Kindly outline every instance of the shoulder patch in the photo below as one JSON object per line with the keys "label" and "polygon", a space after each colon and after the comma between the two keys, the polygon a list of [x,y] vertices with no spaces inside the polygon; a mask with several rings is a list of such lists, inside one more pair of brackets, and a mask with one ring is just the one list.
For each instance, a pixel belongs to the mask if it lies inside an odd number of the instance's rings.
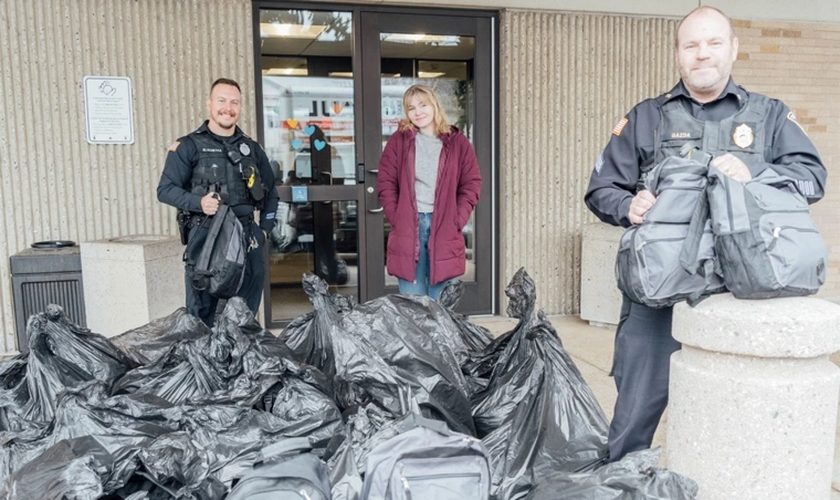
{"label": "shoulder patch", "polygon": [[789,111],[787,115],[787,119],[797,125],[800,129],[804,133],[807,135],[807,133],[800,123],[798,122],[796,117],[793,111]]}
{"label": "shoulder patch", "polygon": [[180,144],[180,141],[175,140],[170,146],[169,145],[168,151],[172,152],[176,151],[176,150]]}
{"label": "shoulder patch", "polygon": [[625,117],[620,120],[612,130],[612,134],[619,137],[623,129],[629,121],[628,118]]}

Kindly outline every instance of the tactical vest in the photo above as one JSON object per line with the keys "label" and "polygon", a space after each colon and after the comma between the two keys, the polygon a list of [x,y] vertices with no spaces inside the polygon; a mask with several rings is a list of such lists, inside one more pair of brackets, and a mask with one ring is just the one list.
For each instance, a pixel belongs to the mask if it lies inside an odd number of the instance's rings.
{"label": "tactical vest", "polygon": [[666,158],[680,155],[683,149],[696,148],[714,156],[718,156],[729,153],[738,158],[748,165],[764,161],[765,141],[765,123],[770,107],[770,98],[760,94],[748,94],[745,105],[735,114],[719,122],[700,120],[692,116],[686,109],[681,99],[670,99],[664,96],[659,97],[661,121],[659,128],[655,133],[654,154],[652,160],[641,166],[641,174],[638,189],[644,189],[644,179],[651,170]]}
{"label": "tactical vest", "polygon": [[[219,193],[223,202],[231,206],[247,204],[260,208],[260,204],[255,201],[248,188],[243,173],[250,171],[249,167],[257,168],[257,164],[255,146],[245,137],[241,137],[235,145],[230,146],[216,140],[208,133],[193,133],[189,135],[195,142],[198,154],[197,164],[193,169],[190,185],[191,193],[203,196],[212,190]],[[242,158],[240,163],[235,164],[228,153],[229,149]]]}

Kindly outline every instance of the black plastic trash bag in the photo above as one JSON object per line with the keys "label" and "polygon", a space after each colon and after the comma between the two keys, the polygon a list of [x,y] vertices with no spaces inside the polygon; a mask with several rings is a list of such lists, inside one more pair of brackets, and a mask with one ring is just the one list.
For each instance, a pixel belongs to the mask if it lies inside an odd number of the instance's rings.
{"label": "black plastic trash bag", "polygon": [[393,369],[376,353],[376,349],[363,339],[359,339],[340,328],[334,328],[345,314],[351,312],[346,307],[350,302],[329,294],[328,283],[315,275],[306,274],[301,283],[313,306],[313,312],[292,322],[279,337],[293,350],[299,360],[320,370],[332,382],[334,399],[342,411],[374,401],[391,413],[394,418],[407,412],[409,407],[409,393],[407,384],[399,382]]}
{"label": "black plastic trash bag", "polygon": [[[81,500],[94,500],[100,498],[103,493],[102,482],[97,471],[102,464],[97,463],[96,455],[74,449],[74,443],[62,441],[48,449],[37,460],[25,465],[9,478],[0,496],[7,500],[62,500],[66,499]],[[89,441],[88,437],[81,440]]]}
{"label": "black plastic trash bag", "polygon": [[21,354],[0,363],[0,431],[19,431],[24,427],[28,427],[22,417],[25,405],[30,399],[26,381],[27,363],[28,354]]}
{"label": "black plastic trash bag", "polygon": [[[343,315],[332,329],[333,339],[340,334],[347,334],[370,346],[392,371],[402,390],[407,393],[425,416],[446,422],[452,430],[475,436],[470,403],[470,386],[461,370],[461,364],[472,351],[464,344],[459,325],[452,320],[451,313],[438,302],[425,296],[407,295],[388,295],[364,303]],[[352,362],[347,362],[345,373],[363,387],[369,387],[376,376],[375,372],[356,369]],[[401,417],[409,412],[405,411],[394,416]]]}
{"label": "black plastic trash bag", "polygon": [[602,463],[607,454],[607,420],[596,399],[572,360],[561,344],[556,332],[541,311],[535,314],[536,293],[534,283],[524,270],[520,268],[505,291],[509,299],[508,314],[521,320],[509,336],[492,372],[487,389],[473,399],[473,414],[478,432],[491,455],[493,474],[493,493],[498,500],[507,500],[528,489],[528,480],[538,482],[542,480],[533,471],[553,470],[570,472],[593,470]]}
{"label": "black plastic trash bag", "polygon": [[[454,311],[461,299],[464,292],[464,285],[460,280],[454,279],[447,282],[444,286],[441,292],[438,300],[448,314],[451,320],[457,325],[461,343],[467,348],[468,358],[474,354],[482,351],[493,341],[493,336],[487,329],[472,323],[463,315]],[[462,363],[467,361],[465,358]]]}
{"label": "black plastic trash bag", "polygon": [[226,494],[228,488],[218,479],[211,475],[211,468],[215,462],[211,452],[197,445],[191,436],[183,431],[162,436],[140,451],[139,458],[143,466],[138,473],[150,480],[161,489],[168,492],[173,499],[222,500]]}
{"label": "black plastic trash bag", "polygon": [[[260,452],[264,447],[290,437],[310,437],[309,428],[291,427],[283,419],[265,411],[235,406],[182,405],[167,412],[168,420],[179,428],[179,436],[161,437],[152,449],[148,450],[141,458],[147,470],[152,472],[156,483],[164,485],[180,484],[179,488],[187,486],[190,490],[205,484],[204,480],[209,477],[227,486],[246,471],[251,469],[260,456]],[[187,471],[185,460],[176,458],[186,452],[193,464]],[[192,451],[181,445],[184,440],[189,440]]]}
{"label": "black plastic trash bag", "polygon": [[[39,470],[58,470],[54,457],[48,450],[63,442],[69,443],[79,459],[83,454],[93,454],[97,464],[96,469],[104,492],[108,493],[122,486],[134,471],[134,458],[138,450],[155,438],[176,430],[165,415],[169,405],[158,398],[127,396],[107,397],[107,387],[97,381],[92,381],[77,388],[69,389],[59,394],[53,422],[48,426],[15,435],[3,433],[4,441],[0,451],[0,480],[10,492],[20,490],[21,484],[30,480],[33,474],[40,474]],[[79,440],[88,437],[90,441]]]}
{"label": "black plastic trash bag", "polygon": [[428,417],[443,420],[456,431],[474,435],[469,399],[470,387],[462,373],[456,351],[466,356],[468,350],[461,340],[461,335],[449,312],[438,303],[427,298],[395,295],[378,298],[346,310],[329,295],[327,283],[313,274],[303,278],[303,286],[314,306],[314,314],[305,322],[295,322],[280,336],[295,352],[303,362],[313,365],[334,380],[335,399],[342,411],[372,401],[388,411],[394,419],[404,416],[416,406]]}
{"label": "black plastic trash bag", "polygon": [[535,473],[540,479],[528,479],[528,486],[533,485],[524,500],[693,500],[697,497],[698,485],[692,480],[679,474],[657,467],[660,452],[659,448],[638,451],[630,453],[617,462],[608,464],[594,472],[584,473],[567,473],[559,471],[542,471]]}
{"label": "black plastic trash bag", "polygon": [[92,380],[97,380],[109,386],[133,366],[130,360],[105,337],[73,323],[64,313],[60,306],[48,304],[46,312],[30,316],[27,326],[29,353],[26,378],[30,399],[24,412],[28,420],[47,421],[52,419],[58,393],[67,388],[75,387]]}
{"label": "black plastic trash bag", "polygon": [[168,351],[172,345],[179,341],[198,338],[209,334],[210,330],[201,320],[187,312],[186,308],[180,307],[171,314],[165,317],[156,319],[145,325],[125,332],[110,339],[113,344],[123,352],[138,366],[146,365],[156,360]]}

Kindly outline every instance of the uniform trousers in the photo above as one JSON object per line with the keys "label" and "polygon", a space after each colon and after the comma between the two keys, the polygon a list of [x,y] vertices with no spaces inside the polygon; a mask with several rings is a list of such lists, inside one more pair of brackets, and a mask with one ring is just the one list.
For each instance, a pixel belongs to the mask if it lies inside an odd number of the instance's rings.
{"label": "uniform trousers", "polygon": [[[185,251],[186,271],[185,275],[186,307],[188,312],[202,320],[209,327],[213,326],[219,299],[210,295],[207,291],[195,289],[192,284],[192,266],[198,258],[209,230],[209,222],[191,229],[187,246]],[[258,244],[247,251],[245,258],[245,272],[242,285],[235,296],[243,298],[251,311],[255,316],[263,296],[265,273],[263,250],[265,243],[265,234],[253,220],[243,224],[244,234],[247,242],[255,238]]]}
{"label": "uniform trousers", "polygon": [[650,448],[655,432],[668,401],[670,362],[671,355],[682,347],[671,335],[673,307],[654,309],[632,302],[625,297],[622,309],[622,317],[617,330],[613,368],[613,374],[618,394],[608,437],[609,462],[617,461],[630,452]]}

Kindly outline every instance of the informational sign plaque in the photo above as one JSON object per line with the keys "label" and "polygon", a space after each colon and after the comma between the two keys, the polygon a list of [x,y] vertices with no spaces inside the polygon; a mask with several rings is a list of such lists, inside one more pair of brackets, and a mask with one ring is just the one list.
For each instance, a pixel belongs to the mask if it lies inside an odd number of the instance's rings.
{"label": "informational sign plaque", "polygon": [[85,76],[83,82],[85,98],[86,124],[86,132],[87,142],[91,144],[134,144],[133,106],[131,80],[127,77]]}

